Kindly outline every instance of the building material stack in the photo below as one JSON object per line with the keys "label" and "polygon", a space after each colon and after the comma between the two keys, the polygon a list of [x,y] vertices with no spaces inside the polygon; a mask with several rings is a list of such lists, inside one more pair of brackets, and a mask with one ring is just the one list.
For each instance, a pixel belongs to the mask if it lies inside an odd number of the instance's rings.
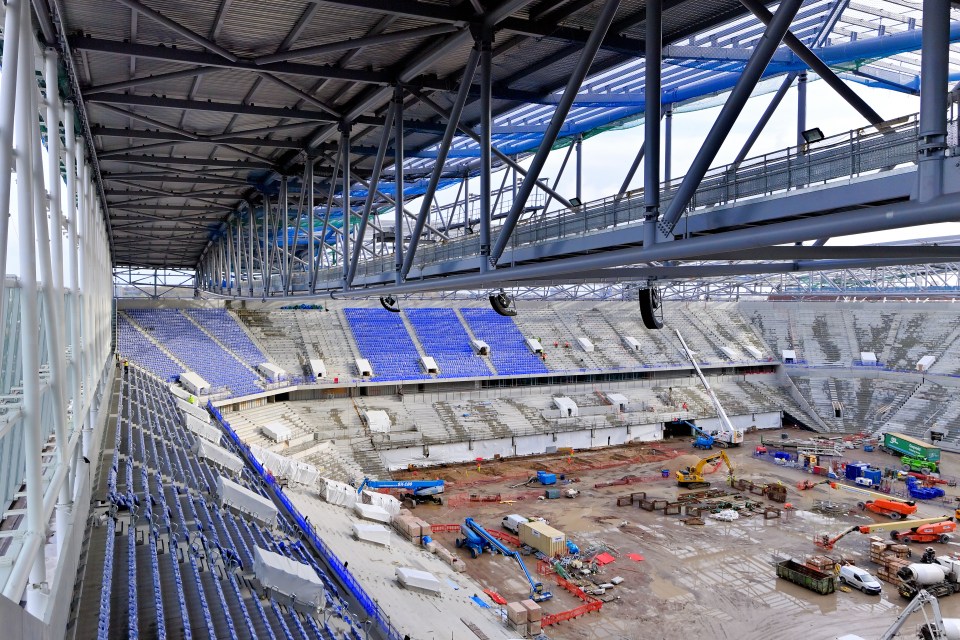
{"label": "building material stack", "polygon": [[880,566],[877,574],[877,578],[898,586],[902,581],[897,574],[900,569],[910,564],[910,548],[906,545],[893,543],[878,536],[871,536],[870,541],[870,560]]}
{"label": "building material stack", "polygon": [[528,610],[519,602],[513,602],[506,605],[507,617],[507,624],[510,629],[516,631],[519,635],[523,636],[527,635],[528,629]]}
{"label": "building material stack", "polygon": [[539,635],[542,630],[542,610],[539,604],[530,599],[526,599],[519,603],[527,610],[527,623],[528,627],[527,632],[529,636],[533,637]]}

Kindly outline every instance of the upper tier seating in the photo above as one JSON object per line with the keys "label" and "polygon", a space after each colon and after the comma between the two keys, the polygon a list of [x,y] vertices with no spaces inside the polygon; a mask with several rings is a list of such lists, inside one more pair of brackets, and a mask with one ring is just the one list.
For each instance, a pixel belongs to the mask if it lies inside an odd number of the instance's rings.
{"label": "upper tier seating", "polygon": [[491,309],[481,308],[462,308],[461,313],[475,336],[489,345],[491,350],[490,359],[496,370],[498,375],[509,375],[547,373],[548,369],[540,358],[531,352],[525,343],[524,338],[511,318],[499,315]]}
{"label": "upper tier seating", "polygon": [[343,311],[363,357],[369,361],[373,371],[373,380],[378,381],[407,380],[424,379],[430,377],[423,373],[419,364],[420,355],[400,316],[384,309],[372,309],[348,308]]}
{"label": "upper tier seating", "polygon": [[435,359],[439,368],[441,378],[460,377],[474,377],[490,375],[490,371],[483,359],[475,354],[470,344],[470,338],[453,309],[437,308],[411,308],[404,311],[427,355]]}

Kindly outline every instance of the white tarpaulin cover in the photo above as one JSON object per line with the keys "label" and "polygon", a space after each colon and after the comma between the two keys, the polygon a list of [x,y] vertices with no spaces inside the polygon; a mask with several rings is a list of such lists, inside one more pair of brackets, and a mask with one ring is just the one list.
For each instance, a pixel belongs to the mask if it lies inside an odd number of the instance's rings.
{"label": "white tarpaulin cover", "polygon": [[180,398],[175,398],[176,403],[179,408],[186,413],[192,415],[202,421],[209,423],[210,421],[210,415],[203,407],[190,403],[187,401]]}
{"label": "white tarpaulin cover", "polygon": [[395,571],[397,579],[403,586],[436,594],[440,593],[441,588],[441,584],[438,578],[431,573],[424,571],[407,567],[398,567]]}
{"label": "white tarpaulin cover", "polygon": [[401,502],[394,496],[377,492],[364,490],[363,493],[363,503],[374,505],[383,509],[392,515],[398,515],[401,508]]}
{"label": "white tarpaulin cover", "polygon": [[309,362],[310,369],[315,378],[324,378],[327,376],[327,372],[326,367],[322,359],[310,359]]}
{"label": "white tarpaulin cover", "polygon": [[719,348],[729,359],[729,360],[736,361],[740,359],[740,355],[736,351],[730,347],[724,345]]}
{"label": "white tarpaulin cover", "polygon": [[760,350],[752,346],[748,345],[742,345],[745,350],[756,359],[759,360],[762,358],[762,354]]}
{"label": "white tarpaulin cover", "polygon": [[197,374],[192,372],[185,372],[180,374],[179,379],[182,385],[189,391],[198,395],[205,395],[210,393],[210,384]]}
{"label": "white tarpaulin cover", "polygon": [[391,542],[391,530],[383,525],[375,524],[353,523],[353,535],[359,540],[365,541],[385,546],[389,546]]}
{"label": "white tarpaulin cover", "polygon": [[860,359],[863,364],[876,364],[877,362],[876,354],[873,352],[860,352]]}
{"label": "white tarpaulin cover", "polygon": [[272,422],[260,427],[262,434],[276,442],[279,442],[289,440],[291,436],[291,430],[288,426],[278,422]]}
{"label": "white tarpaulin cover", "polygon": [[174,384],[170,384],[166,386],[170,392],[175,396],[186,400],[191,394],[182,388]]}
{"label": "white tarpaulin cover", "polygon": [[562,417],[573,417],[579,415],[579,408],[573,400],[568,397],[554,397],[553,400],[554,403],[560,411]]}
{"label": "white tarpaulin cover", "polygon": [[364,413],[367,424],[372,432],[385,433],[390,433],[391,421],[389,415],[386,411],[380,410],[369,410]]}
{"label": "white tarpaulin cover", "polygon": [[193,414],[188,413],[184,413],[185,419],[184,424],[186,428],[195,434],[215,444],[219,444],[222,433],[219,428],[213,425],[196,418]]}
{"label": "white tarpaulin cover", "polygon": [[639,351],[640,347],[639,342],[634,338],[630,336],[623,336],[622,339],[623,344],[630,350]]}
{"label": "white tarpaulin cover", "polygon": [[310,486],[315,484],[320,477],[320,472],[315,466],[283,456],[265,448],[254,445],[250,445],[250,451],[260,462],[266,468],[275,476],[282,476],[293,482]]}
{"label": "white tarpaulin cover", "polygon": [[796,354],[795,350],[782,350],[782,360],[785,362],[789,361],[796,362]]}
{"label": "white tarpaulin cover", "polygon": [[260,583],[264,586],[289,596],[296,596],[297,600],[314,603],[322,607],[325,603],[325,593],[323,584],[313,568],[306,564],[295,561],[285,556],[259,548],[255,546],[254,553],[253,571]]}
{"label": "white tarpaulin cover", "polygon": [[356,359],[355,364],[357,368],[358,375],[362,376],[372,376],[373,374],[372,367],[367,359]]}
{"label": "white tarpaulin cover", "polygon": [[268,362],[257,364],[258,371],[266,377],[269,381],[274,382],[287,379],[287,375],[286,371],[279,367]]}
{"label": "white tarpaulin cover", "polygon": [[389,524],[392,519],[391,514],[381,507],[376,505],[364,504],[360,502],[356,502],[353,507],[356,514],[365,519]]}
{"label": "white tarpaulin cover", "polygon": [[217,481],[217,492],[222,506],[229,506],[239,511],[250,515],[258,520],[273,525],[276,521],[278,511],[275,505],[269,500],[220,475]]}
{"label": "white tarpaulin cover", "polygon": [[926,355],[919,360],[916,365],[916,370],[921,371],[927,371],[933,365],[936,360],[934,356],[930,355]]}
{"label": "white tarpaulin cover", "polygon": [[330,504],[342,506],[350,508],[357,502],[358,496],[356,488],[344,483],[325,478],[323,481],[323,489],[322,493],[324,500]]}
{"label": "white tarpaulin cover", "polygon": [[577,337],[576,341],[580,347],[584,352],[594,352],[595,350],[594,344],[588,338],[584,337]]}
{"label": "white tarpaulin cover", "polygon": [[243,468],[244,464],[242,460],[228,451],[214,444],[198,439],[193,448],[193,452],[228,470],[234,472],[238,472]]}

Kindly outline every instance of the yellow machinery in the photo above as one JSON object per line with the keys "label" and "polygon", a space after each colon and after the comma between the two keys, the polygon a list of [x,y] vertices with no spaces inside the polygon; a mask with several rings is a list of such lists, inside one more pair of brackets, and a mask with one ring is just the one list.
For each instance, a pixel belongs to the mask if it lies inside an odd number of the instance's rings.
{"label": "yellow machinery", "polygon": [[732,479],[734,471],[730,460],[725,452],[721,450],[717,453],[704,458],[697,463],[695,467],[688,467],[676,472],[678,486],[689,489],[699,489],[709,487],[711,483],[703,478],[703,470],[707,465],[717,463],[722,460],[727,467],[729,475]]}

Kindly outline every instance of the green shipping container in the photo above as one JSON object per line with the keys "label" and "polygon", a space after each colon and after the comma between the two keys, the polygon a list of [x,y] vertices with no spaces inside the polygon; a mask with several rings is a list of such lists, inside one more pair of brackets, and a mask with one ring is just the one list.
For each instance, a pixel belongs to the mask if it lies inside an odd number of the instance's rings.
{"label": "green shipping container", "polygon": [[885,433],[883,447],[891,452],[901,455],[906,455],[914,458],[918,458],[934,462],[939,462],[940,458],[940,449],[915,438],[897,433]]}
{"label": "green shipping container", "polygon": [[826,595],[835,592],[835,583],[834,576],[796,562],[792,560],[786,560],[776,564],[777,576],[804,587],[822,595]]}

